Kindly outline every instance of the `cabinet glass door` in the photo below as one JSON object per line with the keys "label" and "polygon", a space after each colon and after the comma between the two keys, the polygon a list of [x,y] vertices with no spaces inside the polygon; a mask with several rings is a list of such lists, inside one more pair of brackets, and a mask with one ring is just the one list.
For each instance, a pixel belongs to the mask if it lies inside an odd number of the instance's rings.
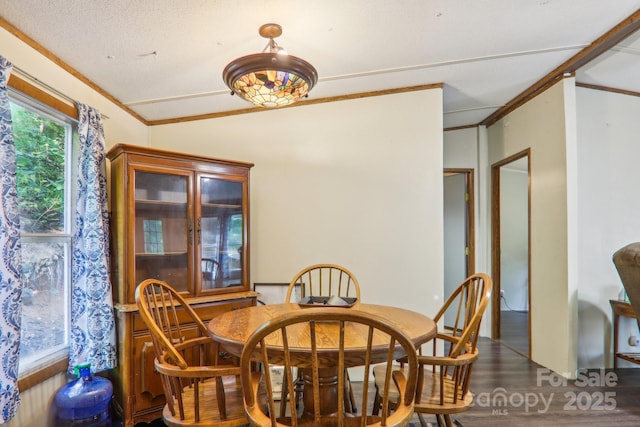
{"label": "cabinet glass door", "polygon": [[135,251],[134,268],[136,285],[147,278],[155,278],[166,282],[180,292],[191,292],[190,288],[189,241],[190,234],[188,204],[188,190],[189,176],[135,170]]}
{"label": "cabinet glass door", "polygon": [[205,176],[200,176],[200,213],[198,223],[198,239],[201,260],[200,270],[201,274],[200,289],[204,292],[234,286],[244,286],[243,261],[245,250],[244,238],[245,234],[245,226],[243,222],[244,182]]}

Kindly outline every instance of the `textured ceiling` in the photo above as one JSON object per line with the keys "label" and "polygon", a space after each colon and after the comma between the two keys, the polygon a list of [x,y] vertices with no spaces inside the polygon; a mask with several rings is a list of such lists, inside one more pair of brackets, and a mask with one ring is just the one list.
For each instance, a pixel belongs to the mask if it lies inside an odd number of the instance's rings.
{"label": "textured ceiling", "polygon": [[[444,127],[455,127],[479,123],[558,66],[578,53],[612,28],[640,9],[640,0],[349,0],[298,1],[242,0],[116,0],[102,1],[68,0],[0,0],[0,16],[139,115],[147,122],[231,111],[252,107],[247,102],[229,94],[220,74],[226,64],[237,57],[262,51],[267,42],[256,33],[261,24],[274,21],[283,27],[283,35],[276,40],[291,53],[312,63],[319,70],[319,82],[309,95],[312,99],[438,83],[444,83]],[[576,75],[579,82],[640,92],[640,37],[633,35],[601,57],[580,69]]]}

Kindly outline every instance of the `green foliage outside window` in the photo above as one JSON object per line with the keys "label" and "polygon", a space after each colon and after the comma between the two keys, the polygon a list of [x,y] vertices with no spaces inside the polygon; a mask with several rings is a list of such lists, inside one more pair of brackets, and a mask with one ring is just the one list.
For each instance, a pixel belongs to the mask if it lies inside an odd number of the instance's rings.
{"label": "green foliage outside window", "polygon": [[11,109],[17,166],[17,184],[21,225],[22,232],[33,233],[59,231],[63,230],[64,200],[65,137],[66,131],[65,126],[33,111],[12,103]]}
{"label": "green foliage outside window", "polygon": [[231,250],[237,251],[241,248],[242,244],[243,231],[242,224],[242,214],[233,214],[230,219],[229,231],[228,242],[228,249]]}

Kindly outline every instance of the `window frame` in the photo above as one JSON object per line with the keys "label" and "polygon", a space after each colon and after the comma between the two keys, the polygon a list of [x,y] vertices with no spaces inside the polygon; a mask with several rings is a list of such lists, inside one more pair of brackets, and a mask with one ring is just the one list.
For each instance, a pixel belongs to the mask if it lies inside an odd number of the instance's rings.
{"label": "window frame", "polygon": [[[73,160],[77,155],[77,144],[75,143],[77,132],[78,111],[76,107],[52,95],[48,92],[13,74],[8,81],[9,96],[11,101],[25,104],[31,108],[38,104],[48,110],[50,115],[57,119],[74,123],[72,130],[73,136],[66,141],[72,145],[72,149],[65,152],[66,160],[70,166],[65,173],[65,180],[72,180],[76,172],[77,165]],[[58,374],[66,372],[68,363],[68,346],[63,350],[59,351],[44,359],[41,365],[19,374],[18,383],[19,390],[22,392],[45,381]],[[69,250],[73,252],[73,233],[74,221],[72,208],[74,201],[75,194],[73,181],[68,181],[72,183],[65,191],[70,191],[70,194],[65,194],[65,209],[69,210],[69,214],[65,220],[66,235],[71,234]],[[71,282],[71,259],[68,259],[68,275],[69,287]],[[71,312],[69,298],[69,306],[68,310],[69,316]]]}

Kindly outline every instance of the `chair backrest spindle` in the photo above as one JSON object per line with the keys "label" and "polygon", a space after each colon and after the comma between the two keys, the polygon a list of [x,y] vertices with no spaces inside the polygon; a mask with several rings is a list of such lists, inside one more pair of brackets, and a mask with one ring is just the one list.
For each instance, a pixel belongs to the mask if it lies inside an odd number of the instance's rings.
{"label": "chair backrest spindle", "polygon": [[[345,425],[348,416],[350,425],[400,426],[406,424],[411,418],[417,380],[417,352],[411,340],[386,319],[353,309],[335,308],[324,308],[295,311],[272,319],[258,328],[248,339],[241,357],[242,379],[246,410],[253,425],[288,426],[298,426],[302,419],[315,425]],[[401,404],[392,412],[385,411],[382,417],[348,413],[345,407],[345,394],[346,368],[354,366],[364,366],[364,376],[361,408],[369,407],[369,384],[368,377],[374,364],[392,360],[400,354],[407,357],[408,372],[392,372],[391,366],[387,374],[402,393]],[[304,369],[305,378],[313,384],[305,384],[305,414],[300,414],[292,404],[290,416],[277,416],[273,402],[266,405],[259,405],[260,386],[267,388],[266,397],[273,400],[271,377],[267,368],[272,365],[283,366],[289,387],[293,387],[293,368]],[[337,381],[335,414],[325,415],[322,410],[327,401],[321,401],[321,378],[320,371],[335,369]],[[252,367],[256,361],[264,367],[264,381],[259,384],[251,379]],[[288,334],[294,334],[298,337],[303,336],[308,345],[289,348]],[[349,346],[354,339],[357,344]],[[310,401],[312,408],[306,406]]]}

